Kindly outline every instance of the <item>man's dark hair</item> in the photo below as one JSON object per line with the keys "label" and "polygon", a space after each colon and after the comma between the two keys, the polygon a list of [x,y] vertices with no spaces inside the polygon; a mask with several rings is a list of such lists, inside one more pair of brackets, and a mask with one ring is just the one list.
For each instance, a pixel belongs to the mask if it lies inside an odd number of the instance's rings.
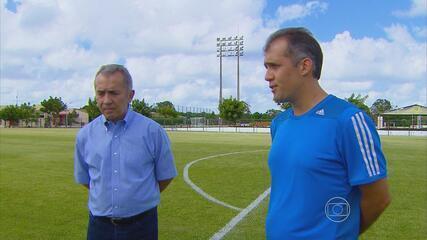
{"label": "man's dark hair", "polygon": [[319,44],[313,36],[311,32],[305,28],[299,27],[297,28],[287,28],[281,29],[275,32],[269,36],[264,47],[264,53],[268,50],[272,42],[277,39],[282,38],[286,39],[288,46],[287,51],[283,54],[292,58],[295,64],[304,58],[310,58],[313,63],[313,78],[320,79],[321,72],[323,60],[323,56],[321,48]]}
{"label": "man's dark hair", "polygon": [[108,75],[116,73],[114,72],[118,72],[122,73],[125,83],[129,90],[132,90],[133,86],[132,82],[132,78],[128,70],[123,65],[115,64],[109,64],[105,65],[102,65],[96,74],[95,78],[95,80],[97,76],[101,74],[104,75]]}

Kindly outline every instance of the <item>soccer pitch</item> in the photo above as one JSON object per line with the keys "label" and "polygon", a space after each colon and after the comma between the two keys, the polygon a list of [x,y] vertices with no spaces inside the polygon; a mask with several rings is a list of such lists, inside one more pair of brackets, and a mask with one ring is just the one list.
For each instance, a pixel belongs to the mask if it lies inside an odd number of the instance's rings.
{"label": "soccer pitch", "polygon": [[[244,209],[269,187],[269,175],[266,161],[271,137],[267,134],[207,133],[168,132],[171,140],[179,175],[162,195],[162,199],[159,208],[159,239],[209,239],[239,213],[239,209]],[[87,209],[87,190],[73,182],[73,152],[76,129],[0,129],[0,239],[85,239],[88,218]],[[418,137],[382,137],[383,148],[388,161],[389,181],[393,202],[380,219],[361,239],[425,239],[427,235],[427,138]],[[228,233],[223,239],[264,239],[264,222],[268,204],[268,196]],[[230,206],[226,207],[208,200],[192,188],[184,179],[184,168],[188,169],[188,179],[206,194]]]}

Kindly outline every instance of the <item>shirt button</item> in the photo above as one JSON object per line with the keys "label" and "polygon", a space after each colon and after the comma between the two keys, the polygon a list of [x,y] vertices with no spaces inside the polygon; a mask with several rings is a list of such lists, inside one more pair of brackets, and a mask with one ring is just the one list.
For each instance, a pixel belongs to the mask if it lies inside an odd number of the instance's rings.
{"label": "shirt button", "polygon": [[114,138],[117,138],[119,136],[115,135]]}
{"label": "shirt button", "polygon": [[113,207],[117,209],[119,207],[117,206]]}
{"label": "shirt button", "polygon": [[117,152],[114,152],[113,155],[117,155]]}
{"label": "shirt button", "polygon": [[114,191],[117,191],[119,189],[115,188],[114,187]]}
{"label": "shirt button", "polygon": [[114,173],[117,173],[119,171],[115,170],[114,169]]}

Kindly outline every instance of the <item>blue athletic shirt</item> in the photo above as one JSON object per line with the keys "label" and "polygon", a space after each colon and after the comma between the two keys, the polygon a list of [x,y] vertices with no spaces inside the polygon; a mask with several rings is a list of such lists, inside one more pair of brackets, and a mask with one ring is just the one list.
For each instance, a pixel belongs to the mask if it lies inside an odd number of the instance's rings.
{"label": "blue athletic shirt", "polygon": [[266,222],[266,231],[267,239],[272,240],[301,239],[358,239],[360,224],[360,203],[361,195],[358,185],[371,183],[386,177],[386,162],[381,149],[380,139],[373,123],[368,115],[353,105],[332,95],[328,96],[306,113],[296,117],[291,108],[274,118],[271,127],[272,146],[269,155],[268,163],[271,175],[271,193],[269,207]]}

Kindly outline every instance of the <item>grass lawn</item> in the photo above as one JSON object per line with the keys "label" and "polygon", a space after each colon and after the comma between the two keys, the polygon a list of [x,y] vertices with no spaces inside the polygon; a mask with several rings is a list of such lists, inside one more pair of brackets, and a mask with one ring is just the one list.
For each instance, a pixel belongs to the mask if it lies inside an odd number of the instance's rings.
{"label": "grass lawn", "polygon": [[[85,239],[87,220],[87,190],[73,182],[73,152],[76,129],[0,129],[0,239]],[[269,134],[201,133],[169,132],[179,175],[162,195],[162,199],[159,209],[159,239],[208,239],[238,213],[237,211],[209,202],[188,186],[183,179],[183,167],[192,161],[205,157],[223,153],[258,150],[268,150],[270,143]],[[378,222],[364,235],[361,239],[424,239],[427,235],[427,138],[405,137],[383,137],[383,147],[388,160],[389,179],[393,200],[392,204]],[[266,163],[267,151],[253,152],[213,158],[195,163],[189,170],[189,176],[194,183],[214,197],[236,207],[244,208],[269,186],[269,176]],[[229,233],[225,239],[264,239],[264,220],[268,205],[267,198]]]}

